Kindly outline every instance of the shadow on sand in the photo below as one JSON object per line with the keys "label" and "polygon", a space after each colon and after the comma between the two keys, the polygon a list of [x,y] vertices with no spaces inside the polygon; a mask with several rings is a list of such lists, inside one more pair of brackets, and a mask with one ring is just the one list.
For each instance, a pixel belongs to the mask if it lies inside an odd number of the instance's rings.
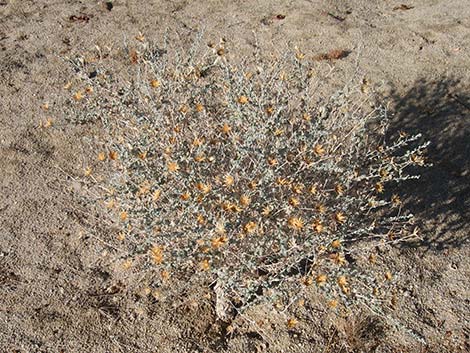
{"label": "shadow on sand", "polygon": [[451,78],[443,78],[437,81],[418,80],[406,93],[399,93],[395,87],[391,92],[393,117],[390,132],[394,134],[401,130],[411,133],[423,133],[423,139],[431,142],[428,151],[428,160],[434,166],[420,170],[422,177],[418,180],[406,182],[403,186],[404,197],[410,210],[423,221],[427,237],[421,241],[405,244],[405,246],[422,247],[434,250],[442,250],[455,247],[462,247],[470,238],[470,137],[470,87],[464,87],[459,80]]}

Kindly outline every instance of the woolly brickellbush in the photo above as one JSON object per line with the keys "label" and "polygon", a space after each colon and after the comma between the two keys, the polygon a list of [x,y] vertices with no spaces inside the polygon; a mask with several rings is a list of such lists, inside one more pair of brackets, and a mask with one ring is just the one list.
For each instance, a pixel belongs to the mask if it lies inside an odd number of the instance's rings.
{"label": "woolly brickellbush", "polygon": [[[365,82],[356,86],[351,84],[324,100],[318,93],[322,80],[316,69],[320,63],[309,61],[298,51],[262,59],[260,53],[241,63],[227,58],[223,45],[207,50],[195,45],[186,55],[167,44],[162,49],[151,43],[123,52],[128,64],[128,81],[118,82],[116,72],[111,72],[99,61],[90,64],[81,58],[69,60],[82,78],[81,86],[93,85],[92,94],[72,98],[68,119],[78,123],[100,120],[107,132],[106,148],[99,155],[99,161],[108,163],[112,174],[105,180],[97,199],[103,201],[120,229],[120,239],[125,250],[119,257],[128,268],[132,262],[138,262],[137,271],[151,274],[153,287],[162,291],[183,282],[186,288],[199,280],[215,289],[217,296],[217,313],[221,318],[257,302],[288,303],[310,286],[318,286],[332,308],[361,301],[378,302],[386,299],[394,280],[393,272],[382,272],[374,266],[380,247],[398,243],[417,235],[412,215],[404,209],[399,194],[401,181],[416,177],[407,173],[416,166],[426,165],[423,154],[427,145],[418,143],[420,136],[410,136],[403,132],[394,139],[387,138],[388,113],[385,107],[372,104],[364,89]],[[92,69],[100,74],[91,81],[86,74]],[[94,176],[88,168],[84,180]]]}

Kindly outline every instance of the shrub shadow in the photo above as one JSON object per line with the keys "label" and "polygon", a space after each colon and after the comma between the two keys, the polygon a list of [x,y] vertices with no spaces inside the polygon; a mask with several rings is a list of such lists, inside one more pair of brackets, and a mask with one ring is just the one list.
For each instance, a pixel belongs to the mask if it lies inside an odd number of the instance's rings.
{"label": "shrub shadow", "polygon": [[422,240],[404,244],[404,246],[423,247],[434,250],[442,250],[462,246],[469,241],[470,195],[470,90],[460,80],[453,78],[442,78],[436,81],[419,80],[405,93],[394,86],[391,91],[392,109],[395,113],[391,123],[390,134],[395,135],[400,131],[411,133],[422,133],[423,139],[431,142],[428,151],[428,160],[434,166],[420,170],[421,179],[406,182],[402,186],[403,198],[407,200],[408,208],[422,221],[426,234]]}

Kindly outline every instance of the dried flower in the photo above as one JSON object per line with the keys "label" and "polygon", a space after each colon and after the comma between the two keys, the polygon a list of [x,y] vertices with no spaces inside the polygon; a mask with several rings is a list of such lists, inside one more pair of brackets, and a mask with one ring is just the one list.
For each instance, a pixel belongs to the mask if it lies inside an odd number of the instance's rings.
{"label": "dried flower", "polygon": [[153,261],[158,265],[162,263],[163,261],[163,247],[161,246],[154,245],[151,249],[151,256]]}
{"label": "dried flower", "polygon": [[158,189],[154,191],[152,195],[152,200],[155,202],[159,200],[161,196],[162,191],[159,189]]}
{"label": "dried flower", "polygon": [[346,217],[343,212],[337,212],[335,215],[335,219],[338,223],[342,224],[345,223],[347,218]]}
{"label": "dried flower", "polygon": [[322,155],[326,152],[323,146],[319,144],[316,144],[314,147],[314,152],[317,156],[321,156]]}
{"label": "dried flower", "polygon": [[196,184],[196,188],[200,191],[205,194],[209,193],[211,189],[211,185],[209,184],[207,184],[200,182]]}
{"label": "dried flower", "polygon": [[214,249],[218,249],[219,248],[225,244],[227,243],[228,239],[225,235],[223,235],[212,239],[211,242],[211,244]]}
{"label": "dried flower", "polygon": [[287,324],[286,322],[288,328],[291,329],[297,326],[298,322],[298,320],[294,318],[291,318],[287,320]]}
{"label": "dried flower", "polygon": [[231,132],[232,129],[231,126],[226,123],[225,122],[221,129],[222,132],[227,135]]}
{"label": "dried flower", "polygon": [[199,264],[199,266],[202,271],[206,271],[210,269],[210,265],[208,260],[206,259],[202,260]]}
{"label": "dried flower", "polygon": [[234,178],[233,177],[229,175],[225,175],[224,178],[224,184],[226,187],[230,187],[233,186],[234,182]]}
{"label": "dried flower", "polygon": [[300,217],[292,217],[288,219],[288,223],[289,227],[297,231],[298,231],[302,230],[304,226],[304,222],[302,218]]}
{"label": "dried flower", "polygon": [[289,204],[294,207],[298,207],[300,204],[300,203],[299,199],[295,197],[291,197],[289,200]]}
{"label": "dried flower", "polygon": [[345,276],[339,276],[337,279],[337,284],[340,286],[346,286],[347,284],[347,280]]}
{"label": "dried flower", "polygon": [[243,96],[239,96],[237,100],[238,103],[240,104],[244,104],[248,103],[248,98],[246,96],[242,95]]}
{"label": "dried flower", "polygon": [[344,193],[344,188],[341,184],[337,184],[335,187],[335,192],[339,195],[343,195]]}
{"label": "dried flower", "polygon": [[402,202],[399,196],[395,194],[393,194],[391,198],[392,205],[396,207],[400,205],[401,205]]}
{"label": "dried flower", "polygon": [[175,172],[179,170],[179,167],[177,163],[173,161],[172,161],[167,164],[168,171],[169,170],[171,172]]}
{"label": "dried flower", "polygon": [[160,86],[161,85],[160,81],[156,79],[152,79],[150,82],[150,84],[152,88],[156,88]]}
{"label": "dried flower", "polygon": [[257,228],[257,224],[255,222],[251,221],[246,224],[245,224],[244,228],[245,232],[249,234],[255,232],[255,231]]}
{"label": "dried flower", "polygon": [[341,243],[340,240],[336,239],[337,240],[333,240],[331,243],[331,247],[337,249],[341,247]]}
{"label": "dried flower", "polygon": [[82,99],[83,99],[83,93],[81,91],[77,91],[74,95],[74,97],[73,95],[74,100],[78,101]]}
{"label": "dried flower", "polygon": [[317,275],[316,279],[316,283],[320,286],[324,285],[326,283],[327,279],[327,275],[323,274],[318,274],[320,275]]}
{"label": "dried flower", "polygon": [[333,299],[331,300],[329,300],[328,303],[328,307],[332,308],[333,309],[337,308],[338,304],[339,304],[337,300]]}
{"label": "dried flower", "polygon": [[320,233],[323,232],[324,228],[324,227],[321,221],[317,219],[316,221],[315,219],[312,225],[313,230],[314,229],[316,233]]}
{"label": "dried flower", "polygon": [[251,203],[251,199],[250,197],[246,195],[242,195],[240,198],[240,203],[243,207],[247,207]]}
{"label": "dried flower", "polygon": [[186,193],[181,194],[180,198],[184,201],[186,201],[190,199],[191,195],[189,192],[184,192]]}
{"label": "dried flower", "polygon": [[268,157],[268,163],[270,166],[274,166],[278,164],[278,162],[276,158],[274,157]]}

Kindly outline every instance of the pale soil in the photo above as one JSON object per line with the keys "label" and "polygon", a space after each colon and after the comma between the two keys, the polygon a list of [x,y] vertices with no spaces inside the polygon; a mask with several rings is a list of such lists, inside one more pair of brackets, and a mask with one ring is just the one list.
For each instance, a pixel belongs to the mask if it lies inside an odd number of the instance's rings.
{"label": "pale soil", "polygon": [[[467,0],[440,0],[410,1],[410,10],[393,10],[401,2],[380,0],[328,1],[114,1],[112,11],[107,10],[103,1],[23,1],[7,0],[0,3],[0,352],[183,352],[208,351],[252,352],[351,351],[470,351],[469,283],[470,135],[470,9]],[[372,86],[380,86],[378,94],[396,113],[393,130],[421,131],[432,143],[430,154],[434,167],[426,171],[420,181],[406,184],[410,204],[423,225],[423,240],[404,245],[391,254],[390,264],[403,279],[403,296],[393,314],[409,331],[392,330],[375,321],[347,321],[319,312],[318,321],[302,323],[297,334],[287,334],[274,313],[260,309],[254,316],[274,323],[265,335],[249,330],[224,338],[210,306],[175,310],[149,303],[145,315],[136,315],[136,307],[128,297],[110,298],[101,294],[114,282],[107,271],[105,245],[86,233],[102,234],[108,230],[101,224],[99,211],[92,205],[79,203],[72,193],[73,177],[80,174],[84,165],[94,158],[93,145],[100,142],[101,128],[98,124],[74,125],[66,122],[61,108],[70,95],[62,88],[72,73],[61,57],[91,51],[95,45],[120,48],[142,31],[148,38],[159,39],[166,28],[198,32],[203,25],[207,39],[216,41],[225,36],[230,56],[234,58],[253,48],[255,31],[260,47],[267,51],[290,42],[306,52],[307,58],[336,49],[352,50],[350,56],[334,62],[335,72],[328,84],[339,86],[359,69],[359,77],[366,77]],[[51,129],[40,129],[37,125],[51,115],[55,123]],[[89,21],[71,21],[69,16],[87,14]],[[46,113],[40,107],[47,100],[52,108]],[[342,17],[343,21],[334,18],[327,13]]]}

